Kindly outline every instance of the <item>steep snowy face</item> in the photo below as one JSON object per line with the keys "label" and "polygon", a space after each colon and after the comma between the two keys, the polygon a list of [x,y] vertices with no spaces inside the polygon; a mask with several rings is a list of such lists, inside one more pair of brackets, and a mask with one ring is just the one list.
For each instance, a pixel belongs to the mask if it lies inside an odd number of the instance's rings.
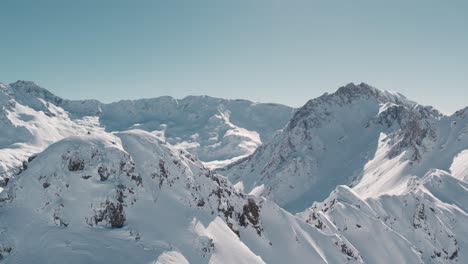
{"label": "steep snowy face", "polygon": [[[316,201],[324,199],[337,185],[344,184],[352,186],[360,184],[358,191],[364,193],[369,191],[368,195],[381,194],[385,189],[392,190],[399,185],[405,184],[408,177],[416,168],[425,167],[422,177],[430,164],[422,166],[430,152],[435,150],[434,145],[445,137],[442,127],[450,117],[445,117],[433,108],[418,105],[399,94],[379,90],[365,84],[356,85],[348,84],[333,94],[326,94],[310,101],[295,114],[284,131],[267,144],[261,147],[250,157],[220,170],[221,173],[230,177],[231,181],[243,187],[244,191],[262,195],[271,199],[288,210],[296,212],[303,210]],[[406,171],[409,166],[412,170]]]}
{"label": "steep snowy face", "polygon": [[339,186],[324,202],[317,203],[297,216],[316,226],[326,233],[339,235],[346,238],[357,250],[364,261],[370,263],[466,263],[468,259],[467,251],[468,221],[467,207],[468,201],[468,184],[455,178],[446,172],[439,170],[433,170],[421,179],[416,177],[410,180],[404,191],[398,195],[384,195],[377,198],[362,199],[359,195],[347,186]]}
{"label": "steep snowy face", "polygon": [[201,96],[192,96],[179,100],[169,97],[163,97],[103,104],[96,100],[73,101],[60,98],[32,82],[19,81],[8,85],[1,85],[0,94],[0,126],[2,133],[0,137],[0,177],[10,177],[17,172],[27,157],[42,150],[51,143],[68,136],[101,130],[112,131],[123,131],[136,128],[164,135],[170,143],[197,155],[208,166],[219,167],[251,154],[263,142],[269,140],[276,131],[283,128],[293,113],[293,108],[275,104],[258,104],[243,100],[227,100]]}
{"label": "steep snowy face", "polygon": [[[450,152],[445,156],[446,160],[452,158],[453,156],[453,160],[449,167],[446,166],[445,169],[448,169],[453,176],[464,181],[468,181],[468,148],[462,146],[467,145],[468,139],[468,107],[458,111],[445,121],[445,126],[448,131],[446,132],[449,136],[447,138],[446,142],[441,142],[440,147]],[[443,161],[443,163],[448,163],[447,161]]]}
{"label": "steep snowy face", "polygon": [[298,263],[313,261],[317,263],[336,262],[361,263],[362,258],[342,251],[342,247],[353,248],[345,239],[334,235],[330,236],[298,219],[267,200],[243,194],[235,190],[225,178],[204,168],[201,163],[190,154],[175,148],[153,134],[139,130],[111,134],[89,135],[67,138],[50,146],[27,164],[27,169],[11,180],[0,197],[0,256],[7,263],[28,263],[32,262],[49,263],[97,263],[110,262],[149,263],[155,261],[162,264],[172,259],[194,263],[284,263],[289,260]]}

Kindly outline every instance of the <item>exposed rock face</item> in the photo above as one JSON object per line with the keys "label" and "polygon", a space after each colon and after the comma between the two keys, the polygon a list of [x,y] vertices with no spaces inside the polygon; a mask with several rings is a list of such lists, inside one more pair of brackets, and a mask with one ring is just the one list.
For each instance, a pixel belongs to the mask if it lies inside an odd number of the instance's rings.
{"label": "exposed rock face", "polygon": [[[13,178],[0,179],[0,185],[6,189],[0,194],[0,259],[7,263],[168,263],[396,263],[467,263],[468,183],[468,116],[465,109],[447,117],[432,108],[418,105],[398,94],[378,90],[365,84],[351,84],[309,102],[296,113],[283,132],[277,134],[272,142],[257,149],[255,154],[222,171],[237,183],[234,187],[227,178],[206,168],[197,156],[209,155],[227,158],[257,146],[269,130],[253,134],[239,126],[252,126],[259,131],[272,126],[262,123],[262,117],[275,115],[276,105],[257,107],[246,101],[234,101],[192,97],[178,101],[171,98],[120,102],[109,106],[93,101],[74,102],[60,99],[30,83],[19,83],[11,87],[0,85],[0,102],[4,107],[0,117],[0,130],[8,135],[7,140],[0,138],[0,157],[7,151],[18,163]],[[153,130],[162,120],[171,127],[164,131],[134,130],[110,133],[101,127],[126,129],[141,121],[141,129]],[[176,134],[191,137],[191,143],[210,142],[205,146],[185,145],[192,153],[184,151]],[[173,118],[195,127],[182,127],[169,124]],[[239,115],[235,106],[249,108],[247,116]],[[273,199],[298,215],[292,215],[268,199]],[[173,108],[161,117],[157,111],[169,106]],[[210,131],[206,134],[192,135],[193,131]],[[115,117],[125,117],[121,124]],[[19,135],[12,141],[8,138],[12,135]],[[117,111],[115,116],[109,109]]]}
{"label": "exposed rock face", "polygon": [[310,101],[297,111],[284,130],[271,141],[257,149],[254,154],[238,162],[218,170],[222,174],[228,176],[232,182],[242,187],[245,192],[259,194],[271,199],[291,212],[299,212],[310,206],[311,202],[324,200],[337,185],[344,184],[355,188],[358,193],[367,196],[379,195],[397,190],[401,190],[411,176],[423,177],[429,169],[434,168],[448,170],[455,156],[468,147],[468,118],[463,117],[464,111],[460,111],[452,116],[446,116],[431,107],[419,105],[400,94],[382,91],[365,84],[348,84],[332,94],[326,94]]}
{"label": "exposed rock face", "polygon": [[[340,262],[349,258],[349,252],[344,252],[334,243],[343,244],[342,239],[331,239],[307,225],[269,201],[259,197],[246,195],[236,190],[226,178],[207,169],[195,158],[187,152],[174,148],[155,135],[140,130],[101,135],[89,135],[67,138],[49,147],[28,164],[28,169],[14,178],[1,195],[0,204],[0,231],[5,230],[0,239],[0,246],[4,238],[12,242],[2,254],[15,263],[29,260],[32,255],[38,262],[48,259],[51,253],[39,252],[41,240],[49,245],[79,243],[84,249],[77,259],[84,260],[90,255],[114,260],[128,258],[140,258],[149,254],[146,248],[154,247],[151,254],[161,255],[161,250],[177,247],[191,263],[206,263],[217,254],[216,249],[234,245],[243,252],[228,261],[234,261],[239,258],[246,258],[259,264],[263,258],[269,263],[284,263],[288,258],[298,263],[305,258],[323,262],[325,257]],[[61,262],[74,256],[73,247],[58,250],[53,247],[45,247],[59,254]],[[27,233],[34,237],[40,237],[42,233],[52,232],[40,240],[22,240]],[[276,236],[277,231],[285,228],[286,235]],[[291,242],[299,253],[291,255]],[[112,249],[132,248],[128,250],[110,253]],[[319,248],[326,248],[326,253],[319,254]],[[113,247],[106,247],[105,243],[112,243]],[[16,254],[7,256],[8,250]],[[28,219],[34,219],[34,223],[30,224]],[[291,229],[296,234],[290,236]],[[96,247],[103,251],[95,252]]]}
{"label": "exposed rock face", "polygon": [[69,162],[68,167],[69,171],[80,171],[84,169],[84,161],[79,159],[80,158],[72,157],[69,160]]}
{"label": "exposed rock face", "polygon": [[123,205],[122,203],[118,203],[114,204],[113,202],[107,201],[103,204],[101,204],[102,209],[96,211],[96,213],[93,218],[94,222],[95,226],[96,225],[102,222],[106,223],[112,227],[113,228],[119,228],[123,227],[126,219]]}
{"label": "exposed rock face", "polygon": [[399,155],[403,152],[408,151],[409,161],[419,161],[422,155],[428,151],[428,146],[436,141],[437,137],[438,123],[442,115],[431,107],[425,107],[417,105],[413,106],[392,105],[388,107],[382,112],[381,112],[376,120],[377,123],[381,124],[385,123],[389,128],[396,125],[400,128],[391,135],[390,139],[394,143],[388,154],[388,158],[393,158]]}
{"label": "exposed rock face", "polygon": [[0,247],[0,260],[4,259],[7,256],[11,253],[12,249],[11,247],[5,246],[7,247],[1,246]]}

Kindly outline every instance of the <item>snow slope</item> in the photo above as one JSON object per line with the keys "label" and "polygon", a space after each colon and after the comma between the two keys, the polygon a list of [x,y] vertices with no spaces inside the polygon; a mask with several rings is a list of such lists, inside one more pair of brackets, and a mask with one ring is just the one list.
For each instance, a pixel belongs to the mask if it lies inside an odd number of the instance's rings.
{"label": "snow slope", "polygon": [[319,227],[329,234],[337,234],[347,238],[356,248],[363,259],[369,263],[466,263],[468,259],[468,243],[466,239],[468,235],[468,183],[459,180],[441,170],[433,170],[421,179],[413,178],[403,192],[397,195],[385,195],[363,199],[353,190],[346,186],[339,186],[324,202],[318,203],[298,215],[304,220]]}
{"label": "snow slope", "polygon": [[402,194],[408,181],[413,175],[422,178],[432,167],[449,171],[451,166],[456,177],[463,179],[466,175],[464,163],[468,146],[468,121],[465,111],[460,111],[451,116],[446,116],[431,107],[419,105],[400,94],[380,90],[365,84],[355,85],[351,83],[332,94],[326,94],[310,101],[303,107],[297,111],[285,129],[267,144],[262,146],[251,156],[218,171],[222,174],[226,175],[246,192],[253,192],[271,199],[291,212],[299,212],[310,206],[313,202],[324,200],[337,185],[348,185],[363,198],[379,196],[385,194]]}
{"label": "snow slope", "polygon": [[359,263],[361,259],[342,252],[341,245],[349,243],[336,235],[328,235],[300,220],[271,202],[262,198],[249,196],[236,191],[225,178],[204,168],[201,163],[190,154],[172,146],[156,135],[141,130],[113,133],[107,133],[69,137],[53,144],[28,163],[26,169],[9,182],[0,199],[0,255],[5,263],[229,263],[307,263],[311,261],[317,263]]}
{"label": "snow slope", "polygon": [[353,247],[350,253],[368,263],[468,263],[467,245],[468,215],[467,153],[468,149],[468,110],[463,109],[447,117],[431,107],[421,106],[398,94],[378,90],[365,84],[349,84],[333,94],[314,99],[298,110],[286,129],[266,145],[262,146],[251,156],[218,171],[231,177],[237,188],[258,195],[262,195],[277,202],[289,211],[298,212],[297,217],[330,235],[335,235],[349,242]]}
{"label": "snow slope", "polygon": [[[187,97],[181,100],[165,97],[103,104],[95,100],[71,101],[60,98],[33,83],[21,81],[10,85],[0,85],[0,171],[5,189],[0,194],[0,263],[293,263],[468,263],[468,107],[447,117],[431,107],[419,105],[400,94],[379,90],[365,84],[351,84],[312,100],[296,112],[282,131],[293,109],[284,106],[204,97]],[[215,173],[206,167],[219,168]]]}

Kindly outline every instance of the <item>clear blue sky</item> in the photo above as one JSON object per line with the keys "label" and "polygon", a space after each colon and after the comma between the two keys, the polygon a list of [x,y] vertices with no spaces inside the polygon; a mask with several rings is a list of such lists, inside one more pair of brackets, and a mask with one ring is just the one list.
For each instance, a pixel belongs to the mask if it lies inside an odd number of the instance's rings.
{"label": "clear blue sky", "polygon": [[468,1],[452,0],[398,1],[370,0],[317,1],[309,0],[210,0],[168,0],[164,1],[150,0],[55,0],[0,0],[0,82],[8,83],[18,79],[35,81],[60,96],[71,99],[96,98],[106,102],[127,98],[154,97],[164,95],[179,97],[204,94],[227,98],[242,98],[265,102],[276,102],[299,107],[310,99],[350,82],[366,82],[379,88],[398,91],[421,103],[433,105],[447,113],[468,105]]}

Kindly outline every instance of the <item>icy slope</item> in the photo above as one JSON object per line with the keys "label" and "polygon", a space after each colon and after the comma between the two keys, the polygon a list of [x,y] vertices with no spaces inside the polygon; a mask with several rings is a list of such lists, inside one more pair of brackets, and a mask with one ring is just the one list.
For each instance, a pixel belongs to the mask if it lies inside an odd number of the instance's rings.
{"label": "icy slope", "polygon": [[353,246],[345,239],[333,234],[327,234],[302,221],[265,199],[247,196],[236,191],[225,178],[204,168],[201,163],[190,154],[173,147],[156,135],[139,130],[112,134],[106,133],[70,137],[53,144],[28,163],[26,169],[10,181],[0,199],[0,255],[4,263],[181,263],[305,263],[359,263],[363,260],[353,252]]}
{"label": "icy slope", "polygon": [[466,157],[464,150],[468,149],[468,119],[465,111],[460,111],[451,116],[445,116],[431,107],[422,106],[409,100],[400,94],[382,91],[365,84],[355,85],[351,83],[332,94],[326,94],[310,101],[303,107],[297,111],[285,129],[267,144],[261,146],[253,155],[218,171],[228,177],[246,192],[265,196],[292,212],[299,212],[310,206],[315,201],[322,201],[338,185],[355,186],[354,190],[364,198],[375,197],[385,194],[402,194],[410,177],[415,176],[422,177],[432,168],[452,170],[456,177],[463,179],[466,175],[464,161]]}

